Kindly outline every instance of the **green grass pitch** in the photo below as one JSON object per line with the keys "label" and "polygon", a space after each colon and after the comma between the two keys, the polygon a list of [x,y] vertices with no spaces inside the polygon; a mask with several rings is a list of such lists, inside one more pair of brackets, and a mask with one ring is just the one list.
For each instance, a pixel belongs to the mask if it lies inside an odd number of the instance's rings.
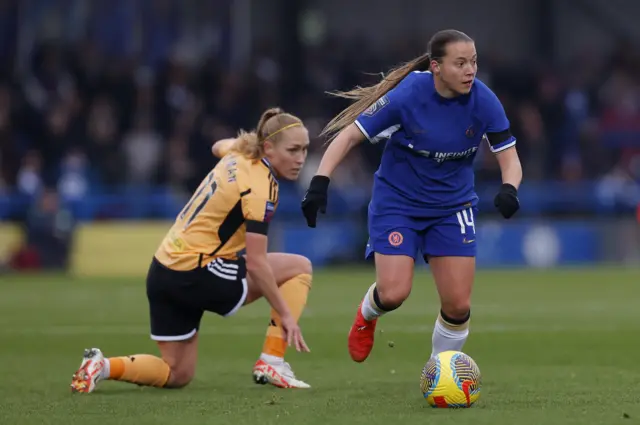
{"label": "green grass pitch", "polygon": [[373,278],[373,269],[339,269],[317,272],[309,302],[301,323],[311,354],[292,353],[287,357],[299,377],[314,386],[311,390],[282,390],[253,384],[250,371],[262,347],[269,309],[263,300],[227,320],[208,314],[202,325],[198,367],[195,381],[183,390],[160,390],[107,381],[93,395],[70,394],[69,383],[85,347],[99,346],[107,356],[157,352],[154,343],[148,339],[148,321],[143,279],[92,279],[49,276],[0,277],[0,424],[14,425],[75,423],[156,425],[247,424],[456,424],[490,425],[513,424],[628,424],[640,422],[640,395],[636,392],[640,378],[640,270],[609,268],[542,271],[522,270],[478,272],[474,294],[471,334],[465,349],[477,362],[484,376],[480,401],[469,410],[431,410],[419,391],[419,375],[430,351],[431,332],[438,306],[433,282],[427,273],[418,274],[411,297],[400,309],[379,321],[375,350],[364,364],[353,363],[347,353],[346,338],[357,304]]}

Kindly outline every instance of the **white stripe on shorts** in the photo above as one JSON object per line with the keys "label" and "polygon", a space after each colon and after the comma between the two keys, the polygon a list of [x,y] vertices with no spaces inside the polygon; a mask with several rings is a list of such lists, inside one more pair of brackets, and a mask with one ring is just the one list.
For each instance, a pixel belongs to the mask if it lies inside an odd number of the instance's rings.
{"label": "white stripe on shorts", "polygon": [[208,264],[207,269],[213,274],[219,277],[224,279],[233,281],[237,280],[237,276],[238,272],[237,270],[228,269],[224,269],[220,264],[214,261]]}
{"label": "white stripe on shorts", "polygon": [[239,267],[238,264],[224,262],[224,260],[220,258],[216,258],[215,261],[217,263],[223,267],[223,268],[232,269],[238,270]]}
{"label": "white stripe on shorts", "polygon": [[193,330],[186,334],[177,336],[158,336],[151,334],[151,339],[155,341],[163,341],[167,342],[176,341],[182,341],[187,340],[194,336],[195,335],[197,330],[194,328]]}

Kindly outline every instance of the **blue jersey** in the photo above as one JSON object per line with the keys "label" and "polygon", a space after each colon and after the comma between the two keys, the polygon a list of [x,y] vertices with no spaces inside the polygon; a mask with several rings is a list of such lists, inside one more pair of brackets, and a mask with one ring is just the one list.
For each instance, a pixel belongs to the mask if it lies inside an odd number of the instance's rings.
{"label": "blue jersey", "polygon": [[429,72],[416,71],[409,74],[393,89],[379,99],[358,117],[355,123],[370,142],[375,143],[387,140],[379,168],[375,173],[373,194],[369,209],[372,214],[399,214],[416,218],[442,217],[459,211],[461,207],[475,207],[478,198],[475,192],[473,162],[480,143],[486,139],[492,151],[498,152],[515,145],[516,141],[510,132],[510,125],[503,107],[495,94],[483,83],[476,79],[469,94],[450,99],[441,97],[435,89],[433,75]]}

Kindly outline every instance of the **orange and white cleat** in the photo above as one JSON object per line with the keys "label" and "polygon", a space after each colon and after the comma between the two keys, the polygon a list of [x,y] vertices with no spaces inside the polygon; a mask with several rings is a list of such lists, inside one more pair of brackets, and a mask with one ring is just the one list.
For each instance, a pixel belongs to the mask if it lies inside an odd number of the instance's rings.
{"label": "orange and white cleat", "polygon": [[255,383],[264,385],[269,384],[281,388],[295,388],[304,389],[311,388],[310,385],[296,378],[288,362],[276,363],[268,363],[261,359],[259,359],[254,366],[253,371],[253,378]]}
{"label": "orange and white cleat", "polygon": [[356,362],[363,362],[368,357],[372,350],[374,343],[375,330],[377,322],[377,318],[370,321],[365,320],[361,312],[362,302],[358,307],[357,313],[353,324],[350,330],[348,338],[348,348],[351,358]]}
{"label": "orange and white cleat", "polygon": [[103,379],[103,370],[105,366],[105,361],[104,356],[100,349],[94,348],[90,349],[85,349],[82,362],[79,369],[74,374],[72,378],[71,389],[72,392],[86,393],[90,393],[94,391],[98,382]]}

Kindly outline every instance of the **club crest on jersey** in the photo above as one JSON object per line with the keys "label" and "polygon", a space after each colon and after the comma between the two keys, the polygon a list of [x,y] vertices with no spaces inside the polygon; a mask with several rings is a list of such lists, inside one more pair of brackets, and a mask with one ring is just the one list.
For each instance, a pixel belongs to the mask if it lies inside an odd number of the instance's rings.
{"label": "club crest on jersey", "polygon": [[476,132],[473,126],[469,126],[465,133],[466,137],[468,138],[472,138],[475,136]]}
{"label": "club crest on jersey", "polygon": [[390,233],[388,238],[389,242],[392,246],[396,247],[402,244],[403,240],[403,236],[400,232],[395,231],[391,233]]}
{"label": "club crest on jersey", "polygon": [[385,95],[380,98],[363,112],[363,115],[371,117],[387,105],[389,104],[389,100],[387,95]]}
{"label": "club crest on jersey", "polygon": [[270,201],[267,201],[265,208],[264,220],[263,221],[267,223],[270,222],[275,212],[276,207],[274,203]]}

